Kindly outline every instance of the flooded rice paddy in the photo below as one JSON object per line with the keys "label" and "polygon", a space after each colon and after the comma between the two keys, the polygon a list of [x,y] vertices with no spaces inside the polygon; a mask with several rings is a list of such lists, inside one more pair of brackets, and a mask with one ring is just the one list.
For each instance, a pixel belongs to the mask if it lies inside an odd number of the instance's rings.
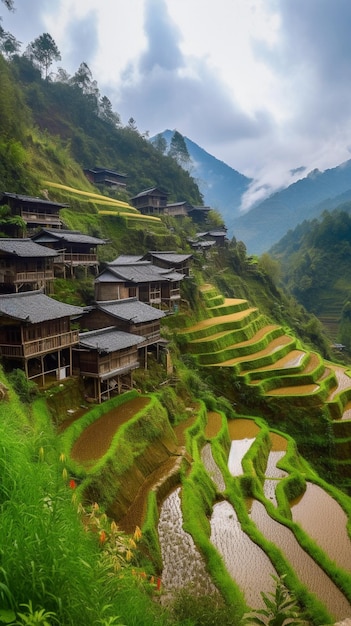
{"label": "flooded rice paddy", "polygon": [[[221,555],[229,573],[241,588],[249,606],[259,609],[262,605],[261,591],[272,591],[274,567],[262,549],[251,540],[242,529],[234,508],[228,501],[215,503],[210,521],[211,531],[211,541]],[[219,593],[206,569],[206,565],[191,536],[184,531],[179,488],[166,497],[160,509],[158,531],[163,564],[162,581],[165,599],[181,588],[187,588],[198,595]],[[337,620],[351,615],[351,605],[337,587],[317,564],[301,547],[291,530],[270,517],[262,503],[253,499],[251,506],[250,517],[264,537],[277,545],[295,570],[298,577],[312,593],[316,595]],[[293,520],[323,549],[330,559],[346,571],[351,571],[351,544],[346,528],[347,516],[336,501],[317,485],[308,482],[305,494],[291,505]],[[80,462],[88,462],[97,459],[106,452],[117,429],[146,405],[148,398],[137,398],[101,417],[84,431],[75,444],[72,456]],[[261,428],[252,420],[243,418],[228,421],[228,431],[232,443],[227,464],[234,476],[242,475],[242,458],[254,441]],[[287,473],[276,466],[286,452],[287,440],[278,434],[271,433],[272,447],[268,457],[264,485],[264,496],[276,505],[275,493],[276,485]],[[201,452],[202,461],[220,494],[225,491],[225,484],[222,474],[213,457],[210,443],[206,443]],[[130,518],[141,526],[147,493],[155,482],[162,480],[163,474],[170,471],[165,465],[151,477],[135,506],[138,514]],[[219,413],[209,412],[206,428],[206,438],[210,439],[217,434],[223,422]],[[193,415],[176,428],[179,445],[185,446],[185,430],[195,421]]]}

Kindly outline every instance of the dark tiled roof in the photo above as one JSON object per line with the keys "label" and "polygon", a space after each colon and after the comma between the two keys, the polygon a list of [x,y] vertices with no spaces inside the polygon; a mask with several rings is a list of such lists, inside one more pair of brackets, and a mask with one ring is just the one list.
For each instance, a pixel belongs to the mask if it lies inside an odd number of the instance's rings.
{"label": "dark tiled roof", "polygon": [[21,238],[0,238],[0,251],[19,257],[29,258],[48,257],[55,257],[58,253],[34,242],[29,238],[19,239]]}
{"label": "dark tiled roof", "polygon": [[133,199],[146,196],[155,194],[155,192],[159,193],[160,195],[167,196],[168,194],[157,187],[153,187],[142,191],[138,194],[131,199]]}
{"label": "dark tiled roof", "polygon": [[49,228],[51,229],[43,229],[37,234],[32,237],[33,240],[42,243],[48,243],[56,241],[59,241],[71,243],[84,243],[94,245],[98,245],[105,244],[106,241],[77,231]]}
{"label": "dark tiled roof", "polygon": [[192,258],[192,254],[180,254],[173,252],[149,252],[150,256],[160,260],[165,261],[171,264],[179,264],[184,262]]}
{"label": "dark tiled roof", "polygon": [[103,329],[91,331],[79,334],[79,343],[81,347],[96,350],[100,353],[109,353],[135,346],[145,341],[144,337],[130,333],[123,332],[118,330],[114,327],[109,327]]}
{"label": "dark tiled roof", "polygon": [[23,321],[27,321],[31,323],[39,323],[45,321],[57,319],[65,317],[70,317],[82,315],[83,308],[63,303],[49,297],[41,291],[31,291],[23,293],[0,295],[0,315]]}
{"label": "dark tiled roof", "polygon": [[[118,265],[108,266],[107,271],[111,272],[117,279],[122,279],[127,282],[131,282],[137,284],[143,283],[160,282],[180,280],[184,279],[184,274],[173,272],[167,269],[157,267],[148,262],[143,262],[141,263],[137,263],[130,265]],[[103,275],[103,271],[99,278]]]}
{"label": "dark tiled roof", "polygon": [[165,317],[165,313],[145,303],[141,302],[136,298],[130,298],[126,299],[109,301],[103,301],[97,302],[97,308],[119,319],[129,321],[135,324],[157,320]]}
{"label": "dark tiled roof", "polygon": [[123,264],[121,265],[128,264],[133,264],[142,260],[143,259],[143,255],[121,255],[109,263],[109,265],[113,265],[116,264],[118,265]]}
{"label": "dark tiled roof", "polygon": [[21,202],[32,203],[36,205],[39,204],[60,208],[66,207],[70,206],[68,204],[53,202],[49,200],[41,198],[35,197],[31,197],[26,195],[16,194],[17,193],[2,192],[2,198],[9,198],[21,201]]}

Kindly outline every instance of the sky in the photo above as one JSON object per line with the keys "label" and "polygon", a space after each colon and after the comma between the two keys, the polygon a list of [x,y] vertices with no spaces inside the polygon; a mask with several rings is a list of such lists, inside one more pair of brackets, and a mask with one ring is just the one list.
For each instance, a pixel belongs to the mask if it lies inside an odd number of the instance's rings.
{"label": "sky", "polygon": [[166,129],[175,129],[214,156],[254,181],[243,203],[243,210],[275,189],[290,184],[316,168],[323,170],[339,165],[350,158],[351,142],[351,0],[14,0],[15,12],[11,13],[0,3],[1,25],[22,43],[21,51],[39,35],[48,32],[56,42],[63,59],[57,64],[73,76],[82,62],[87,63],[102,95],[107,96],[124,124],[133,116],[140,132],[154,135]]}

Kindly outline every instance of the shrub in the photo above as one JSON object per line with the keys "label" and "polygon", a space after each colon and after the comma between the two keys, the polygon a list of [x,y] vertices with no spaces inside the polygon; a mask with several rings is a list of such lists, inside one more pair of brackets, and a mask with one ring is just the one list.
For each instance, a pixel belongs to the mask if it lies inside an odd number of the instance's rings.
{"label": "shrub", "polygon": [[36,384],[32,381],[28,380],[23,370],[15,369],[7,376],[14,389],[20,398],[24,403],[30,403],[37,394],[38,390]]}

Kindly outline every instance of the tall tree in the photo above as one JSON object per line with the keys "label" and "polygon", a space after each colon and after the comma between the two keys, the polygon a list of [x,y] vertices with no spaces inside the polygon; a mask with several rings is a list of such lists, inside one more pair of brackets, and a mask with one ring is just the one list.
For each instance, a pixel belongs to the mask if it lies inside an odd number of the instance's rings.
{"label": "tall tree", "polygon": [[177,161],[178,165],[179,165],[185,169],[190,164],[191,160],[184,138],[178,131],[175,131],[171,140],[169,152],[168,154]]}
{"label": "tall tree", "polygon": [[157,134],[152,142],[153,146],[162,154],[166,154],[165,153],[167,149],[167,142],[165,138],[163,137],[161,133]]}
{"label": "tall tree", "polygon": [[61,55],[55,42],[49,33],[44,33],[28,45],[26,53],[33,62],[37,64],[44,74],[46,81],[48,77],[48,71],[53,62],[61,60]]}

